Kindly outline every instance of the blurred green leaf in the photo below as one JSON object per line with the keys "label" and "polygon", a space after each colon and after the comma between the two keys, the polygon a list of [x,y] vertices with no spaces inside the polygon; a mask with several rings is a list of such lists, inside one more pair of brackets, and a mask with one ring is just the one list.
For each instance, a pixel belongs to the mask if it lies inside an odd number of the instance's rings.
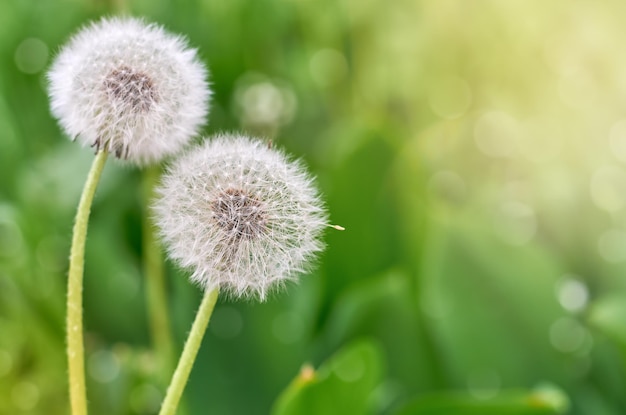
{"label": "blurred green leaf", "polygon": [[490,232],[458,218],[445,221],[433,221],[432,236],[425,254],[421,298],[421,304],[439,341],[439,352],[450,369],[450,379],[459,387],[466,385],[468,376],[486,371],[493,372],[503,386],[530,386],[539,379],[550,379],[562,385],[572,367],[558,357],[563,355],[551,345],[549,335],[552,324],[565,315],[554,294],[554,285],[564,272],[556,261],[536,246],[530,245],[520,247],[508,245],[494,237]]}
{"label": "blurred green leaf", "polygon": [[595,301],[590,309],[588,319],[590,324],[618,343],[622,348],[626,348],[626,297],[622,295],[611,295]]}
{"label": "blurred green leaf", "polygon": [[311,368],[305,367],[300,374],[288,387],[278,399],[272,411],[273,415],[310,415],[348,414],[355,415],[371,413],[373,404],[372,396],[374,389],[381,380],[382,370],[382,355],[380,350],[373,342],[361,340],[346,347],[325,362],[317,372],[313,372]]}
{"label": "blurred green leaf", "polygon": [[360,282],[346,289],[335,302],[324,330],[324,343],[335,347],[354,339],[371,337],[376,339],[386,352],[386,362],[387,375],[399,385],[398,393],[408,398],[419,391],[435,390],[443,384],[443,374],[437,350],[431,340],[423,319],[416,308],[409,274],[401,269],[391,269],[386,272],[366,278],[362,278]]}
{"label": "blurred green leaf", "polygon": [[551,386],[544,386],[531,392],[525,391],[511,391],[503,392],[490,399],[478,399],[468,394],[456,393],[435,394],[421,397],[416,399],[398,411],[395,415],[448,415],[452,414],[465,415],[540,415],[563,414],[569,409],[569,401],[562,391]]}

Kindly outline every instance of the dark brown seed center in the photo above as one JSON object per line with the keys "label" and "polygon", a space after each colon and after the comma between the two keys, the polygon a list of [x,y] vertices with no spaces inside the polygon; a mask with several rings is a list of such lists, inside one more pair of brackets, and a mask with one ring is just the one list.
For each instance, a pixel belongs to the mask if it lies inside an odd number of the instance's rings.
{"label": "dark brown seed center", "polygon": [[237,240],[248,239],[252,239],[261,235],[267,230],[267,217],[261,202],[248,194],[242,190],[230,188],[220,193],[219,197],[211,203],[212,215],[217,224],[227,232],[229,236]]}
{"label": "dark brown seed center", "polygon": [[122,66],[108,73],[105,79],[104,84],[105,91],[110,98],[116,101],[126,104],[131,108],[133,112],[147,112],[151,107],[157,98],[156,89],[152,80],[148,75],[142,72],[136,71],[127,66]]}

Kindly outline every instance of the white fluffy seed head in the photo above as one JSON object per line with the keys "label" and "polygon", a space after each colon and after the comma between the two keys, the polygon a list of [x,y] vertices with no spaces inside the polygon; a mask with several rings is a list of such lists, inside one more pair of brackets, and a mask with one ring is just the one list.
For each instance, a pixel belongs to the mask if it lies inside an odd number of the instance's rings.
{"label": "white fluffy seed head", "polygon": [[289,161],[283,153],[261,142],[234,135],[221,135],[195,149],[191,150],[179,157],[168,170],[157,190],[158,197],[153,206],[159,228],[169,255],[183,267],[193,270],[191,279],[205,289],[219,288],[236,297],[251,297],[264,300],[269,291],[305,271],[318,252],[322,250],[321,234],[327,223],[327,215],[312,179],[298,161]]}
{"label": "white fluffy seed head", "polygon": [[167,33],[162,27],[132,18],[114,18],[101,20],[81,29],[59,53],[48,74],[51,111],[68,135],[86,145],[108,151],[120,158],[127,159],[140,166],[157,162],[181,149],[198,131],[205,122],[208,111],[210,92],[206,79],[207,71],[198,58],[195,49],[189,48],[185,38]]}

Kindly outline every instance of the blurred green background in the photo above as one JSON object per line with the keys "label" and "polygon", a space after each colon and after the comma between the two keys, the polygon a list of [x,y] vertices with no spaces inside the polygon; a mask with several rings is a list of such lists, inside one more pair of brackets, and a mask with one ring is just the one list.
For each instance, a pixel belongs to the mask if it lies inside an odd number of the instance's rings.
{"label": "blurred green background", "polygon": [[[318,178],[334,222],[347,227],[345,232],[328,231],[326,251],[317,270],[263,304],[219,300],[185,395],[185,414],[569,414],[626,415],[626,69],[626,3],[619,0],[507,0],[314,0],[125,0],[128,10],[188,36],[210,68],[215,99],[205,134],[235,129],[269,138],[307,162]],[[2,0],[0,12],[0,414],[68,414],[64,329],[65,288],[71,227],[76,206],[93,154],[66,139],[49,113],[44,72],[61,46],[80,26],[121,6],[93,0]],[[97,192],[90,225],[84,291],[89,402],[92,414],[155,414],[164,392],[150,340],[141,263],[142,204],[141,171],[110,161]],[[180,351],[202,293],[169,263],[167,281],[176,351]]]}

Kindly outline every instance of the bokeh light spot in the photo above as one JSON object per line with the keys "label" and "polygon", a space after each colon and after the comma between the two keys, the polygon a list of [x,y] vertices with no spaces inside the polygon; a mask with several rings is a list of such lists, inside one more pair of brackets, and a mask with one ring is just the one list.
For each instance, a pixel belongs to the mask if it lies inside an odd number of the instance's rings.
{"label": "bokeh light spot", "polygon": [[239,80],[235,93],[235,100],[237,112],[244,124],[261,125],[277,125],[287,123],[291,121],[295,113],[297,106],[297,99],[292,89],[286,85],[279,85],[260,75],[254,74],[245,75]]}
{"label": "bokeh light spot", "polygon": [[621,161],[626,162],[626,120],[620,120],[613,124],[610,130],[609,137],[609,141],[610,147],[614,155]]}
{"label": "bokeh light spot", "polygon": [[21,381],[14,385],[11,392],[12,399],[15,406],[19,409],[23,411],[28,411],[33,409],[37,404],[39,400],[40,396],[40,392],[38,387],[34,383],[27,381]]}
{"label": "bokeh light spot", "polygon": [[601,235],[598,241],[598,251],[601,257],[608,262],[615,263],[626,261],[626,232],[616,229],[610,229]]}
{"label": "bokeh light spot", "polygon": [[275,86],[268,82],[264,82],[250,87],[246,90],[243,96],[243,106],[245,109],[247,118],[253,122],[264,123],[268,123],[275,122],[283,109],[284,103],[280,92]]}
{"label": "bokeh light spot", "polygon": [[365,373],[365,363],[359,355],[352,355],[341,360],[337,361],[333,367],[333,370],[339,379],[345,382],[354,382],[360,379]]}
{"label": "bokeh light spot", "polygon": [[92,378],[98,382],[103,383],[107,383],[116,379],[120,371],[120,363],[118,358],[115,354],[108,350],[99,350],[91,354],[88,367],[89,373]]}
{"label": "bokeh light spot", "polygon": [[35,74],[41,71],[46,65],[48,58],[48,47],[44,42],[36,38],[27,38],[20,43],[15,52],[15,56],[14,56],[16,65],[20,71],[29,74]]}
{"label": "bokeh light spot", "polygon": [[474,138],[477,146],[481,152],[488,156],[495,157],[509,157],[513,155],[516,150],[519,139],[520,132],[520,128],[517,121],[513,117],[506,113],[501,111],[493,111],[485,113],[477,119],[474,128]]}
{"label": "bokeh light spot", "polygon": [[589,294],[587,286],[582,281],[570,277],[566,277],[557,284],[557,298],[562,307],[568,311],[573,312],[582,311],[587,305]]}
{"label": "bokeh light spot", "polygon": [[568,317],[562,317],[552,324],[549,330],[549,336],[552,346],[559,351],[566,353],[570,353],[578,351],[585,343],[587,335],[587,330],[575,319]]}
{"label": "bokeh light spot", "polygon": [[616,212],[622,209],[626,206],[626,172],[622,169],[616,166],[604,166],[595,171],[592,177],[590,190],[592,199],[595,205],[600,208],[610,212]]}
{"label": "bokeh light spot", "polygon": [[567,413],[571,404],[568,396],[563,391],[563,390],[550,383],[540,383],[534,390],[532,394],[533,398],[545,405],[547,404],[550,408],[554,409],[555,413],[563,414]]}

